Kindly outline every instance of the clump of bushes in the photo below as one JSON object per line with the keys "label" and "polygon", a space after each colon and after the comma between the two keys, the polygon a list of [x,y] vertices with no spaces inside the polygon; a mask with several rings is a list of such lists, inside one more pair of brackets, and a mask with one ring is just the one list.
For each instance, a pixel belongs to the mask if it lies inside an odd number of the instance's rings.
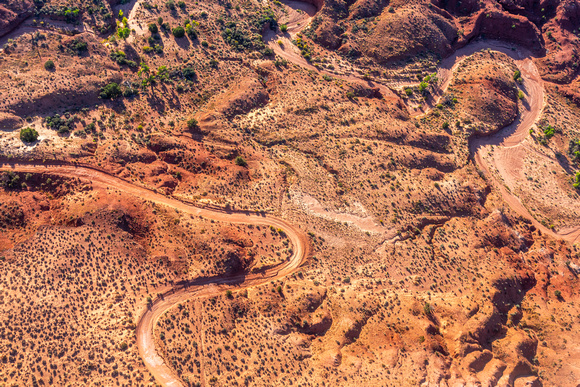
{"label": "clump of bushes", "polygon": [[580,189],[580,171],[579,171],[577,172],[576,172],[573,184],[573,187],[576,189]]}
{"label": "clump of bushes", "polygon": [[120,87],[117,83],[113,82],[112,82],[102,88],[100,94],[99,93],[100,98],[105,99],[114,99],[122,95],[122,92]]}
{"label": "clump of bushes", "polygon": [[184,69],[183,67],[182,73],[183,77],[187,79],[188,80],[194,80],[196,77],[196,73],[194,69],[190,67],[185,67]]}
{"label": "clump of bushes", "polygon": [[45,118],[45,124],[50,128],[54,130],[58,131],[59,134],[66,134],[70,132],[74,127],[74,123],[76,119],[76,116],[72,115],[68,117],[61,117],[58,113],[53,116],[49,116]]}
{"label": "clump of bushes", "polygon": [[88,51],[88,43],[83,40],[80,38],[75,38],[64,46],[60,45],[59,48],[62,50],[66,50],[69,54],[81,56],[84,52]]}
{"label": "clump of bushes", "polygon": [[37,131],[33,128],[28,127],[26,128],[21,129],[20,134],[20,138],[23,142],[27,143],[31,143],[36,141],[37,140],[39,135]]}
{"label": "clump of bushes", "polygon": [[126,54],[122,51],[118,50],[120,51],[115,51],[111,52],[110,57],[115,62],[120,65],[125,65],[132,68],[136,68],[138,64],[134,61],[130,60],[127,59]]}
{"label": "clump of bushes", "polygon": [[580,162],[580,140],[570,140],[569,144],[569,148],[568,152],[572,157],[575,162]]}

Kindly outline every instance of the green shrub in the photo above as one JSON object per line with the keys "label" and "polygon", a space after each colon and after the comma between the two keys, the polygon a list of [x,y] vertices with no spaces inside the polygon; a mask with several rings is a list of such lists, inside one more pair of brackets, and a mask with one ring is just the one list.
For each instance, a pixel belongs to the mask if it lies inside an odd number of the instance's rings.
{"label": "green shrub", "polygon": [[100,98],[105,99],[114,99],[120,96],[121,96],[122,92],[121,89],[117,83],[113,82],[112,82],[102,88],[100,94]]}
{"label": "green shrub", "polygon": [[172,29],[172,34],[177,38],[183,38],[185,35],[185,30],[183,27],[179,26],[176,27]]}
{"label": "green shrub", "polygon": [[237,156],[235,160],[235,164],[242,167],[246,167],[247,166],[247,162],[245,160],[242,156]]}
{"label": "green shrub", "polygon": [[75,54],[81,56],[84,52],[88,50],[88,43],[81,39],[81,38],[77,38],[73,40],[66,44],[66,48],[69,53],[74,55]]}
{"label": "green shrub", "polygon": [[125,65],[130,67],[135,68],[137,67],[137,63],[135,61],[129,60],[126,58],[126,54],[122,51],[118,50],[120,51],[115,51],[111,52],[110,57],[111,59],[120,65]]}
{"label": "green shrub", "polygon": [[288,28],[286,24],[281,24],[280,27],[281,32],[286,33]]}
{"label": "green shrub", "polygon": [[198,35],[198,33],[196,29],[190,24],[187,24],[185,28],[185,30],[188,36],[192,39],[196,39]]}
{"label": "green shrub", "polygon": [[61,117],[58,113],[53,116],[47,116],[44,121],[47,126],[52,129],[57,131],[60,134],[66,134],[70,132],[74,127],[74,123],[76,119],[75,115],[67,117]]}
{"label": "green shrub", "polygon": [[196,77],[196,73],[194,69],[190,67],[185,67],[182,71],[183,77],[184,77],[189,80],[194,80]]}
{"label": "green shrub", "polygon": [[122,39],[126,39],[129,37],[130,33],[130,29],[127,27],[119,27],[117,31],[117,33],[118,37]]}
{"label": "green shrub", "polygon": [[573,185],[574,188],[579,189],[580,187],[580,171],[579,171],[577,172],[576,172]]}
{"label": "green shrub", "polygon": [[53,61],[51,60],[47,60],[44,65],[44,67],[47,71],[51,71],[55,70],[55,65]]}
{"label": "green shrub", "polygon": [[191,118],[191,119],[187,121],[187,126],[190,130],[198,128],[198,122],[195,118]]}
{"label": "green shrub", "polygon": [[36,141],[38,138],[38,132],[33,128],[28,127],[23,129],[20,132],[20,138],[23,142],[30,143]]}
{"label": "green shrub", "polygon": [[150,23],[148,26],[149,31],[153,34],[157,34],[159,30],[157,25],[154,23]]}
{"label": "green shrub", "polygon": [[555,133],[556,129],[552,126],[551,125],[547,125],[544,129],[543,131],[546,138],[549,139],[553,137]]}

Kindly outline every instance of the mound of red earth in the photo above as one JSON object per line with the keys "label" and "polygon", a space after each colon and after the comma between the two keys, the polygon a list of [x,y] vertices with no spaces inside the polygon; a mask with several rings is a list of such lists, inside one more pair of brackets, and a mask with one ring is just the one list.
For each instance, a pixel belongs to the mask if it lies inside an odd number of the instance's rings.
{"label": "mound of red earth", "polygon": [[34,2],[31,0],[0,0],[0,37],[5,35],[10,32],[20,24],[21,22],[34,13]]}
{"label": "mound of red earth", "polygon": [[496,131],[510,124],[517,117],[517,99],[518,95],[516,82],[513,78],[517,70],[512,61],[505,54],[494,52],[481,52],[475,54],[461,63],[457,69],[450,89],[457,101],[456,110],[462,112],[460,118],[460,127],[469,133],[476,131],[482,134],[488,134]]}
{"label": "mound of red earth", "polygon": [[543,1],[534,3],[519,1],[442,1],[424,2],[416,1],[408,2],[398,1],[364,0],[352,1],[330,0],[318,5],[320,10],[307,33],[314,41],[329,49],[336,49],[352,59],[363,57],[384,65],[413,58],[418,55],[433,55],[443,57],[477,37],[482,37],[507,41],[523,46],[539,57],[538,63],[543,79],[559,83],[568,83],[577,75],[578,34],[580,19],[580,4],[576,1]]}

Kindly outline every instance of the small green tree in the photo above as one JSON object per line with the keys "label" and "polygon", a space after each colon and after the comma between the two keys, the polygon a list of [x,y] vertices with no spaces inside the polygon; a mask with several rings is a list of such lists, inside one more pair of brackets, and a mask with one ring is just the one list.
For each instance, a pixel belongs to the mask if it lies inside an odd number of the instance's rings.
{"label": "small green tree", "polygon": [[183,38],[185,35],[185,30],[182,26],[178,26],[174,28],[173,28],[172,32],[175,37],[178,38]]}
{"label": "small green tree", "polygon": [[198,121],[194,118],[192,118],[187,121],[187,125],[188,129],[193,130],[198,128]]}
{"label": "small green tree", "polygon": [[23,129],[20,132],[20,138],[23,142],[30,143],[36,141],[38,138],[38,132],[33,128],[28,127]]}
{"label": "small green tree", "polygon": [[288,29],[287,25],[285,24],[281,24],[280,27],[281,32],[286,33]]}
{"label": "small green tree", "polygon": [[158,31],[158,26],[154,23],[150,23],[148,26],[149,31],[153,34],[157,34],[159,30]]}
{"label": "small green tree", "polygon": [[47,71],[51,71],[55,70],[55,65],[53,61],[51,60],[47,60],[44,65],[44,67]]}

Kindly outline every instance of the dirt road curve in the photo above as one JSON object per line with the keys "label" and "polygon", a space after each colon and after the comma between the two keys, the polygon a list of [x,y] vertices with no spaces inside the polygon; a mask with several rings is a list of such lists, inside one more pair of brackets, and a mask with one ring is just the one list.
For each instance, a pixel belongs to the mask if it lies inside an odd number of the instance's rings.
{"label": "dirt road curve", "polygon": [[149,201],[177,209],[186,213],[218,221],[268,226],[283,229],[292,244],[293,254],[286,262],[263,273],[243,275],[224,278],[204,278],[180,285],[153,301],[152,305],[145,309],[138,323],[136,332],[139,351],[147,367],[158,383],[167,386],[181,386],[179,379],[156,352],[153,336],[153,328],[159,316],[178,303],[197,297],[223,294],[228,289],[240,289],[255,286],[284,277],[297,270],[306,257],[309,246],[308,238],[300,229],[283,220],[269,215],[250,212],[229,211],[197,207],[157,193],[106,173],[86,167],[80,167],[68,165],[41,165],[18,163],[14,164],[0,164],[0,170],[10,170],[19,172],[42,173],[47,172],[68,177],[75,177],[91,181],[93,185],[115,189]]}
{"label": "dirt road curve", "polygon": [[[505,42],[484,40],[477,40],[458,50],[439,64],[437,74],[439,81],[432,93],[433,97],[426,105],[427,111],[409,111],[413,117],[425,114],[438,103],[446,91],[452,79],[453,73],[463,60],[478,51],[489,49],[503,53],[511,57],[521,72],[524,81],[521,87],[525,95],[523,106],[517,119],[511,124],[492,136],[473,138],[470,142],[470,152],[476,164],[497,188],[505,202],[517,213],[530,221],[538,229],[544,233],[574,243],[580,238],[580,226],[574,227],[556,232],[544,226],[533,217],[517,196],[511,193],[490,171],[497,170],[501,177],[519,178],[521,163],[526,152],[538,152],[525,144],[524,140],[529,136],[529,131],[539,117],[544,106],[544,89],[543,82],[534,63],[532,54],[528,51]],[[392,91],[386,86],[366,81],[353,74],[339,76],[315,68],[302,57],[295,46],[291,43],[291,39],[308,25],[318,11],[312,4],[300,1],[287,0],[283,2],[288,10],[287,21],[288,33],[281,35],[269,30],[263,38],[277,55],[300,66],[346,80],[362,83],[378,88],[384,95]],[[491,165],[487,165],[482,155],[490,149],[493,144],[495,156]]]}

